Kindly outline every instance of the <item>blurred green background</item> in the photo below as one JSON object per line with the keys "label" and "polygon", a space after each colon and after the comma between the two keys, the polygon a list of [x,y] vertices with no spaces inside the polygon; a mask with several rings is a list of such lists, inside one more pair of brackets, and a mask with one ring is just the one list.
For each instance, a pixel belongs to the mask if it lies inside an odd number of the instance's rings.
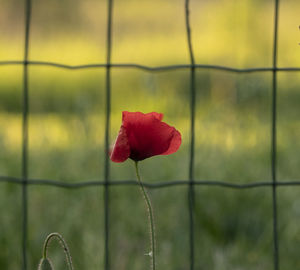
{"label": "blurred green background", "polygon": [[[29,66],[29,177],[70,182],[104,179],[105,69],[68,70],[42,66]],[[225,181],[235,183],[249,183],[257,181],[271,181],[270,154],[272,73],[268,72],[240,74],[198,69],[196,73],[197,88],[196,95],[195,179]],[[195,269],[228,270],[273,269],[272,195],[270,187],[241,190],[196,186],[195,225]],[[192,0],[190,9],[193,45],[196,63],[224,65],[239,68],[272,67],[272,51],[274,0],[226,0],[200,1]],[[122,110],[149,112],[155,111],[164,113],[164,120],[182,132],[183,144],[175,155],[155,157],[141,162],[141,177],[148,182],[188,180],[190,132],[190,70],[180,70],[151,73],[135,69],[113,68],[112,73],[111,143],[116,136],[121,123]],[[104,234],[103,211],[103,187],[97,187],[69,190],[54,187],[28,186],[29,204],[28,269],[36,269],[44,239],[49,232],[57,231],[63,234],[69,244],[76,269],[103,269]],[[29,56],[30,60],[56,62],[73,65],[92,63],[106,63],[106,36],[107,2],[102,0],[33,0]],[[184,0],[115,0],[113,15],[113,40],[112,63],[135,63],[152,66],[189,63],[185,24]],[[111,269],[147,269],[149,260],[143,254],[149,251],[147,217],[142,197],[137,187],[115,186],[110,189],[111,206],[110,241]],[[158,269],[189,269],[189,246],[187,186],[151,190],[156,220]],[[5,65],[0,68],[0,175],[21,177],[22,121],[22,66]],[[300,180],[300,119],[300,74],[296,72],[279,72],[278,77],[278,154],[277,173],[279,181]],[[0,269],[21,269],[21,185],[0,182]],[[281,269],[300,269],[300,190],[296,187],[279,187],[278,192],[278,204],[280,263]],[[0,61],[24,59],[24,0],[0,0]],[[278,58],[278,67],[300,67],[299,1],[285,0],[280,4]],[[121,164],[111,164],[111,180],[135,179],[133,163],[129,161]],[[54,242],[49,251],[57,269],[66,269],[63,254]]]}

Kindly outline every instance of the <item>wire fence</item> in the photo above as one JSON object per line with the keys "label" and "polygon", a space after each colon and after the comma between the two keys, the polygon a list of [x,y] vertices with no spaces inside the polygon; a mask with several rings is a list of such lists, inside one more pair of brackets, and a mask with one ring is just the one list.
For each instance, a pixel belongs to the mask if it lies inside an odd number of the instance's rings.
{"label": "wire fence", "polygon": [[[27,190],[29,185],[42,185],[73,189],[94,186],[104,186],[104,270],[110,270],[110,254],[109,245],[110,229],[109,231],[110,201],[109,192],[110,186],[121,185],[139,185],[136,181],[132,180],[122,181],[111,181],[110,174],[109,158],[107,154],[109,149],[111,100],[111,68],[130,68],[139,69],[148,72],[159,72],[172,70],[185,69],[190,70],[190,143],[189,166],[189,176],[188,180],[161,181],[157,183],[142,183],[149,188],[166,188],[179,185],[186,185],[189,187],[188,192],[189,232],[190,260],[190,269],[193,270],[195,258],[194,251],[194,212],[195,196],[194,185],[215,186],[238,189],[246,189],[264,187],[269,187],[272,191],[273,226],[273,256],[274,270],[279,270],[279,244],[278,239],[277,188],[287,186],[300,186],[300,181],[277,181],[276,171],[277,165],[277,145],[276,141],[277,117],[277,72],[300,72],[300,67],[277,67],[278,26],[279,6],[279,0],[274,0],[273,62],[272,67],[264,67],[240,69],[226,66],[212,65],[202,65],[195,62],[191,36],[190,15],[190,0],[184,0],[187,42],[190,61],[190,65],[174,65],[153,67],[132,63],[119,64],[111,63],[113,12],[113,0],[108,0],[107,21],[106,52],[106,63],[98,64],[74,65],[68,65],[60,63],[37,61],[30,61],[28,57],[30,36],[30,30],[32,3],[31,0],[25,0],[25,35],[24,58],[22,61],[0,61],[0,65],[23,65],[23,86],[22,139],[22,178],[6,176],[0,176],[0,182],[8,182],[22,185],[22,269],[27,270],[27,243],[28,221],[28,192]],[[29,179],[28,174],[28,120],[29,102],[28,98],[29,88],[28,79],[29,81],[28,70],[29,65],[42,66],[52,66],[58,68],[75,70],[80,69],[102,68],[106,70],[106,110],[104,152],[105,159],[104,164],[104,181],[89,181],[69,183],[47,179]],[[195,73],[196,69],[211,69],[237,73],[272,72],[271,141],[271,162],[270,167],[271,169],[272,181],[263,181],[246,184],[237,184],[220,181],[216,181],[198,180],[194,179],[195,124],[196,94],[196,78]]]}

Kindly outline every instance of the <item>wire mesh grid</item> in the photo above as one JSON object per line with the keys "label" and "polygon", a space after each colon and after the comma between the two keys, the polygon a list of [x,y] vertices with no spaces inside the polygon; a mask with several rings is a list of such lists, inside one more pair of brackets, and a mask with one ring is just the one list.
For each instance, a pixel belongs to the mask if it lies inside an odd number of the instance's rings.
{"label": "wire mesh grid", "polygon": [[[107,0],[108,6],[107,15],[106,58],[106,63],[98,64],[74,65],[68,65],[61,63],[38,61],[30,61],[28,57],[30,34],[30,26],[32,5],[31,0],[25,0],[25,36],[24,57],[23,61],[0,61],[0,65],[23,65],[23,91],[22,134],[22,177],[20,178],[0,175],[0,181],[13,183],[22,185],[22,269],[27,270],[28,195],[27,189],[29,185],[40,185],[51,186],[74,189],[92,186],[104,186],[104,267],[106,270],[110,269],[110,261],[109,238],[110,234],[109,225],[110,202],[109,191],[110,186],[121,185],[139,185],[136,181],[132,180],[122,181],[110,181],[109,159],[107,154],[109,149],[109,141],[111,101],[111,68],[129,68],[143,70],[147,72],[158,72],[171,70],[186,69],[190,70],[190,134],[189,167],[189,180],[161,181],[157,183],[142,183],[149,188],[166,188],[178,185],[185,185],[189,187],[188,191],[189,235],[189,252],[190,256],[189,260],[190,264],[189,268],[193,270],[195,258],[194,251],[194,210],[195,196],[194,185],[214,186],[218,186],[226,188],[245,189],[264,187],[269,187],[272,191],[273,229],[273,260],[274,270],[279,270],[279,245],[278,241],[277,188],[285,186],[300,186],[300,181],[277,181],[276,170],[277,165],[276,160],[276,150],[277,146],[276,142],[277,108],[277,72],[283,72],[300,71],[300,67],[291,67],[277,68],[277,61],[278,31],[279,0],[274,0],[273,49],[273,62],[272,67],[248,68],[242,69],[225,66],[213,65],[203,65],[195,63],[194,54],[191,36],[190,15],[190,0],[185,0],[184,3],[188,51],[190,59],[190,64],[178,65],[160,66],[152,67],[133,63],[121,64],[111,63],[112,40],[113,4],[113,0]],[[102,68],[106,70],[106,105],[105,136],[104,181],[90,181],[69,183],[47,179],[29,179],[28,174],[28,118],[29,104],[28,95],[29,91],[28,80],[28,65],[43,66],[53,66],[59,68],[75,70],[79,69]],[[194,180],[194,173],[195,126],[195,116],[196,78],[195,73],[196,69],[210,69],[236,73],[272,72],[271,141],[271,162],[270,166],[271,170],[272,181],[265,181],[242,184],[236,184],[223,181]]]}

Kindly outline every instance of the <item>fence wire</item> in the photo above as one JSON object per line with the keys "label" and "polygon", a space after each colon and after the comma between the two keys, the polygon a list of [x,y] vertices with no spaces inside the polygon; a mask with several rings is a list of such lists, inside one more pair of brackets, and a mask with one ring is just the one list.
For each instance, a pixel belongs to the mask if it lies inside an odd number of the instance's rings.
{"label": "fence wire", "polygon": [[[277,86],[277,73],[275,69],[274,69],[272,73],[272,108],[271,143],[271,172],[273,185],[272,188],[272,197],[273,219],[273,243],[274,243],[273,247],[274,267],[275,270],[279,270],[279,257],[278,234],[278,226],[277,203],[277,194],[276,185],[277,179],[276,175],[277,153],[276,149],[277,145]],[[279,4],[279,0],[275,0],[274,20],[273,53],[273,68],[277,67],[277,56],[278,50],[277,52],[278,36],[278,20]]]}
{"label": "fence wire", "polygon": [[[182,180],[153,183],[142,183],[149,188],[167,188],[180,185],[184,185],[188,186],[188,193],[189,231],[190,253],[190,269],[194,270],[194,205],[195,201],[194,188],[195,185],[215,186],[226,188],[241,189],[245,189],[265,187],[270,187],[272,191],[273,225],[273,256],[274,270],[279,270],[279,250],[278,233],[277,192],[277,187],[294,186],[300,186],[300,181],[277,181],[276,172],[277,164],[276,160],[277,146],[276,138],[277,122],[277,72],[300,72],[300,67],[285,67],[281,68],[277,67],[278,24],[279,10],[279,0],[274,0],[274,22],[273,45],[273,63],[272,67],[263,67],[242,69],[225,66],[196,64],[192,45],[190,19],[189,15],[190,11],[190,0],[184,0],[188,52],[190,57],[190,64],[186,65],[173,65],[152,67],[133,63],[111,64],[113,12],[113,0],[107,0],[108,6],[107,14],[106,63],[79,65],[68,65],[60,63],[41,61],[30,61],[28,57],[30,36],[30,26],[32,5],[31,0],[25,0],[25,26],[24,59],[21,61],[0,61],[0,66],[13,65],[23,65],[23,97],[22,130],[22,178],[6,176],[0,176],[0,182],[8,182],[22,185],[22,269],[27,270],[27,243],[28,221],[28,198],[27,189],[29,185],[43,185],[63,188],[74,189],[95,186],[104,186],[104,266],[105,270],[110,270],[109,235],[110,237],[109,224],[110,205],[109,186],[126,185],[138,185],[138,182],[133,180],[111,181],[109,173],[109,159],[107,155],[110,143],[109,140],[111,101],[111,68],[130,68],[138,69],[148,72],[158,72],[182,69],[186,69],[190,70],[190,143],[189,180]],[[104,181],[86,181],[71,183],[46,179],[28,179],[28,125],[29,97],[29,86],[28,65],[45,66],[74,70],[79,69],[102,68],[106,69],[106,101],[105,140]],[[236,184],[223,181],[194,180],[194,166],[195,116],[196,82],[195,73],[196,69],[210,69],[236,73],[272,72],[272,92],[271,131],[271,169],[272,181],[263,181],[245,184]]]}

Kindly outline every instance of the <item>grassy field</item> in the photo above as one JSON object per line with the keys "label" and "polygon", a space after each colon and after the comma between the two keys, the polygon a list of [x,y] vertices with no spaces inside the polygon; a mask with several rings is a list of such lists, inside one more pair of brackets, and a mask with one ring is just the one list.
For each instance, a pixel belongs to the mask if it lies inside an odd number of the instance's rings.
{"label": "grassy field", "polygon": [[[105,69],[67,70],[51,67],[29,66],[29,177],[33,179],[49,179],[68,182],[96,180],[104,180]],[[224,181],[232,183],[250,183],[258,181],[271,181],[271,116],[272,76],[270,72],[238,74],[209,70],[196,70],[195,180]],[[217,187],[195,186],[195,269],[226,270],[273,269],[272,193],[269,187],[240,190]],[[110,142],[114,140],[120,127],[122,111],[162,112],[166,121],[182,133],[183,143],[177,154],[152,158],[141,162],[141,177],[148,182],[188,180],[190,140],[190,70],[165,71],[152,73],[130,68],[124,69],[112,69],[111,121]],[[194,50],[197,63],[226,65],[238,68],[272,66],[273,1],[231,1],[219,0],[215,1],[191,1],[191,18]],[[57,231],[64,235],[70,247],[76,269],[103,269],[104,233],[103,187],[93,187],[68,190],[59,188],[33,185],[28,187],[28,257],[29,269],[36,269],[44,239],[49,232]],[[113,63],[138,63],[152,66],[189,63],[186,40],[183,1],[122,1],[114,1]],[[31,60],[60,62],[73,65],[105,62],[106,1],[60,1],[33,2],[32,29],[29,55]],[[115,186],[110,189],[110,245],[111,269],[148,269],[148,258],[143,254],[149,251],[147,217],[142,197],[136,186]],[[158,269],[189,269],[189,226],[187,186],[174,187],[150,190],[154,207],[156,222]],[[21,66],[0,66],[0,175],[21,177],[22,123],[22,82],[23,70]],[[299,180],[300,148],[299,93],[300,75],[295,72],[278,74],[277,153],[277,178],[281,181]],[[0,182],[0,269],[14,270],[21,268],[21,185]],[[278,202],[280,265],[282,269],[299,269],[300,223],[300,190],[296,187],[279,187]],[[15,1],[2,0],[0,8],[0,60],[22,60],[24,42],[22,6],[17,6]],[[300,66],[300,35],[298,29],[300,4],[285,0],[280,7],[278,66]],[[133,163],[128,161],[121,164],[110,164],[111,180],[124,180],[135,179]],[[54,242],[49,251],[57,269],[65,269],[63,254]]]}

